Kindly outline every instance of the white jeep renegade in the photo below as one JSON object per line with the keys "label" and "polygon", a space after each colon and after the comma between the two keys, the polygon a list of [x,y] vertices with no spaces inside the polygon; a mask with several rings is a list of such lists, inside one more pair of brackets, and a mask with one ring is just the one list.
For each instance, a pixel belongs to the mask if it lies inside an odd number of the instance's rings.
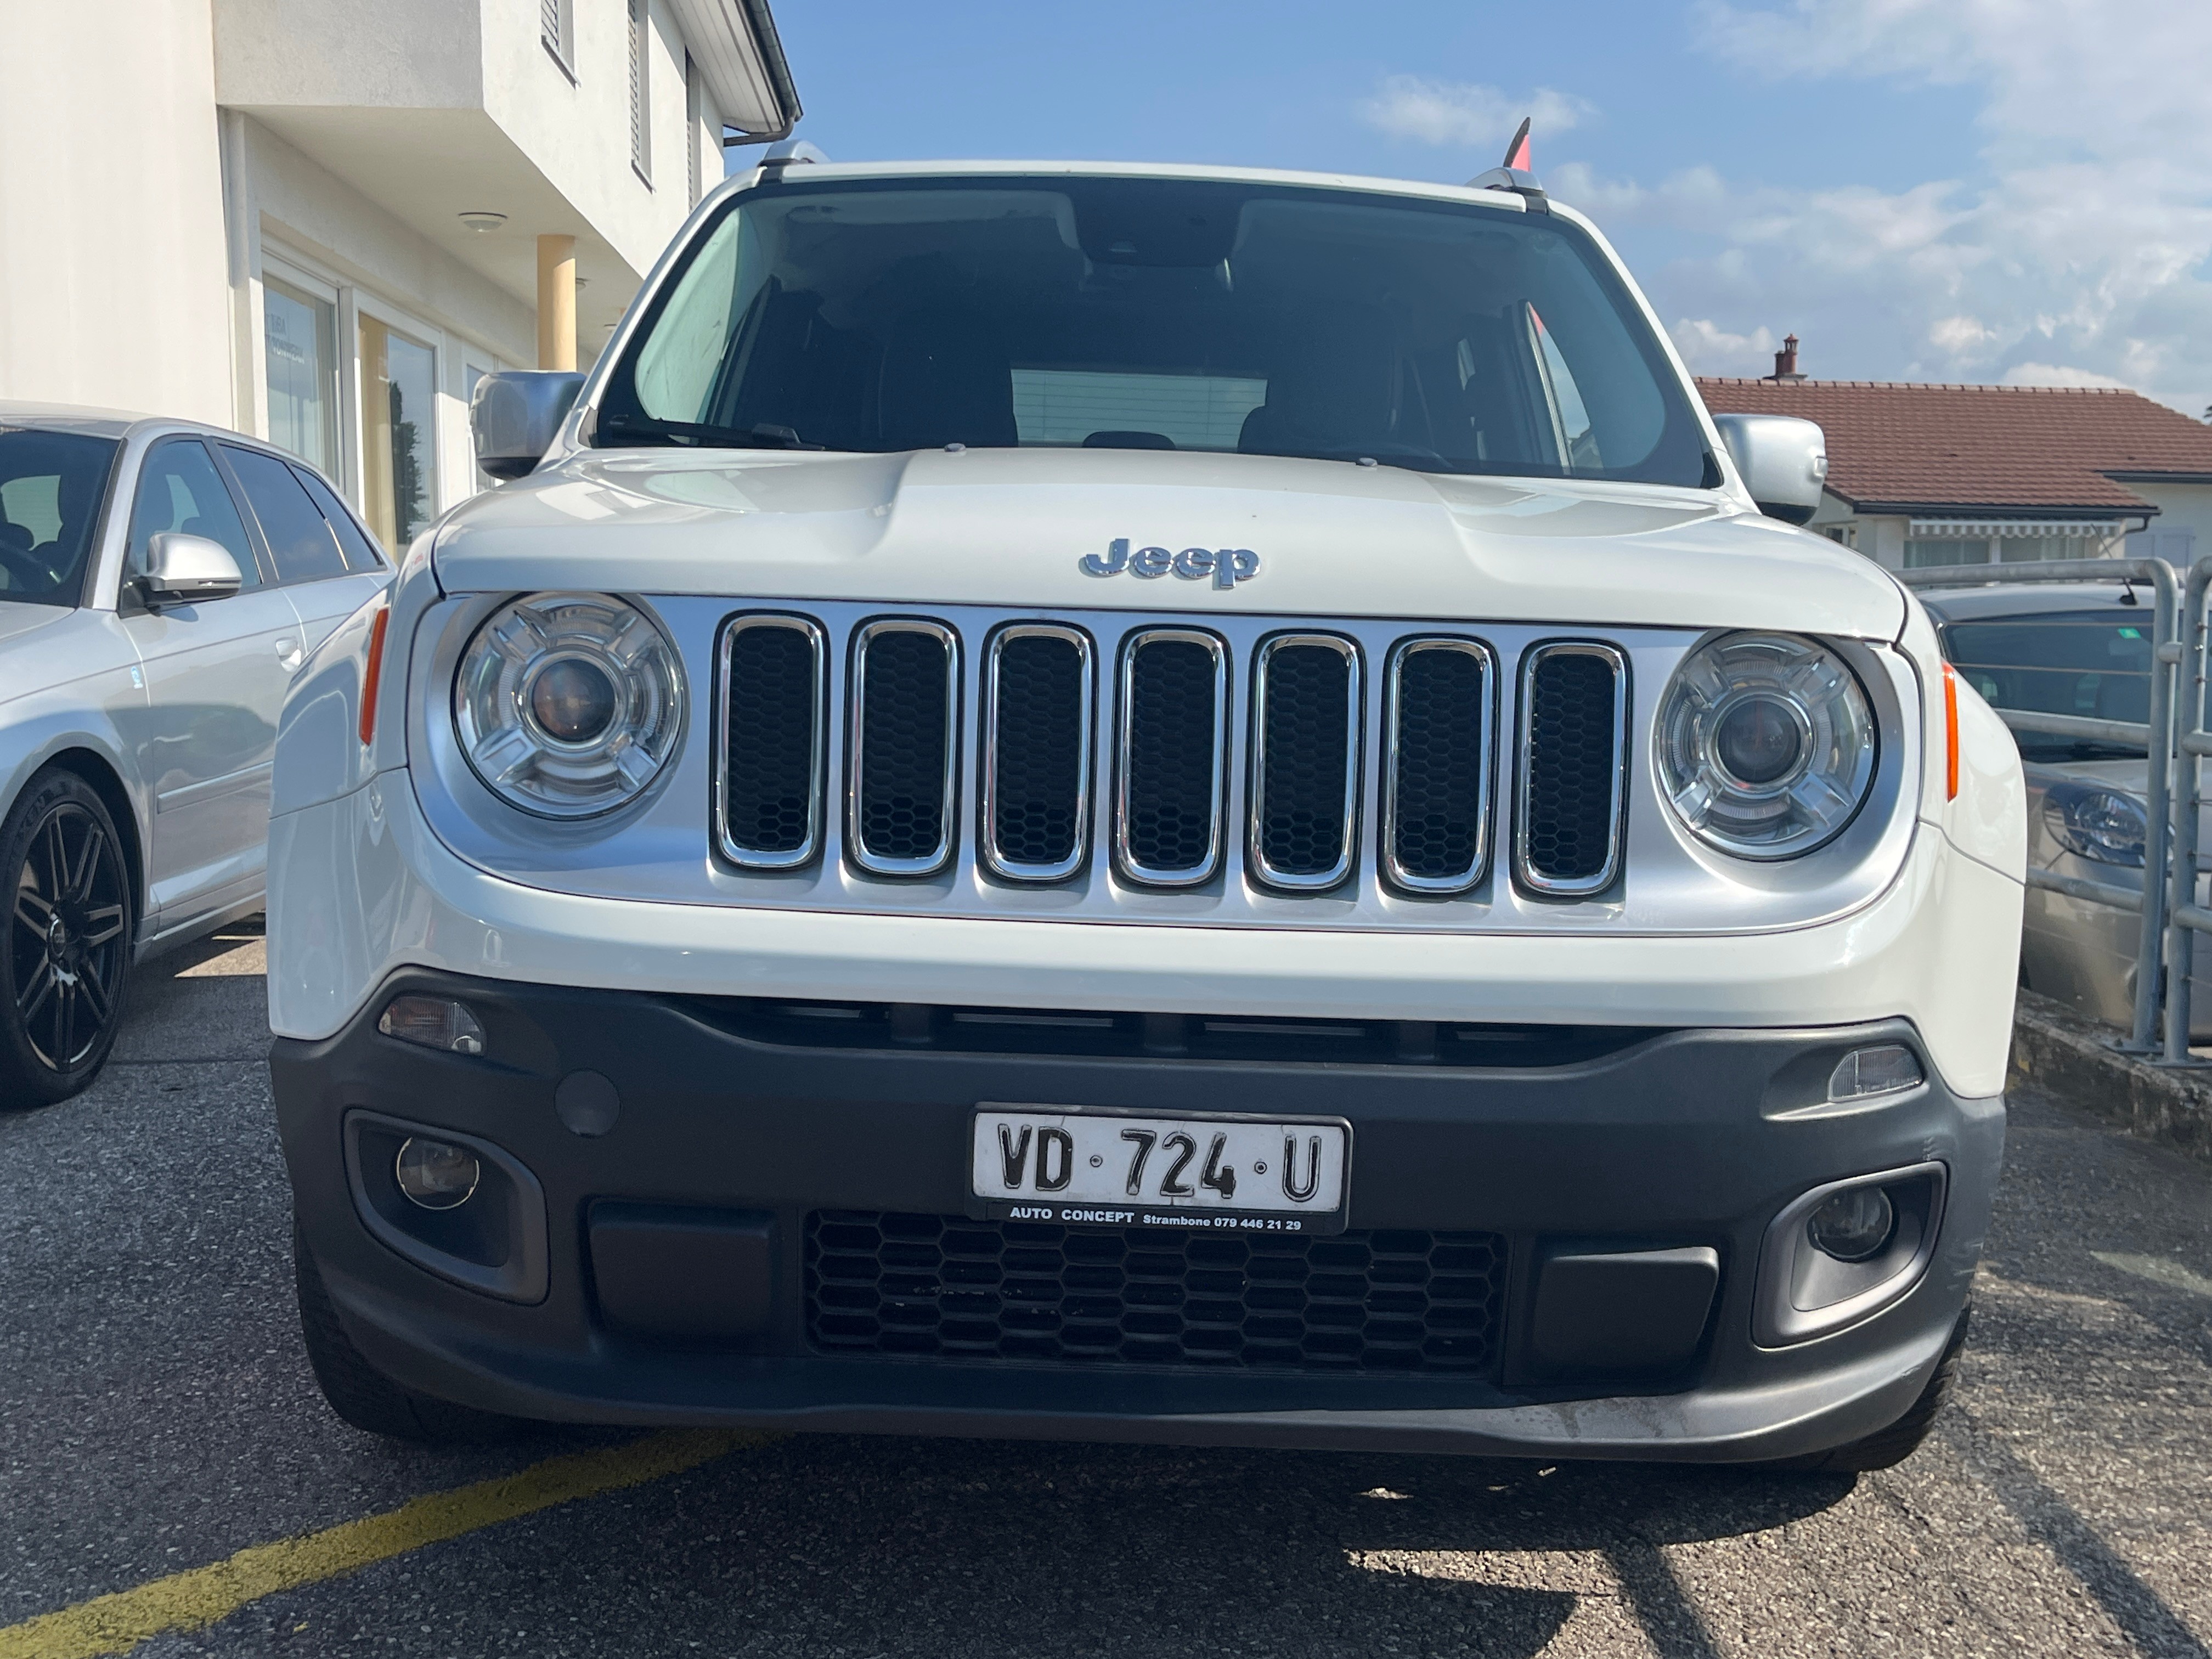
{"label": "white jeep renegade", "polygon": [[1878,1467],[1917,1444],[1947,1384],[1996,1182],[2023,877],[2022,784],[2005,728],[1946,672],[1921,605],[1869,560],[1802,532],[1824,463],[1805,422],[1710,420],[1647,306],[1598,234],[1516,171],[1466,187],[1164,166],[774,162],[719,190],[656,270],[589,378],[498,376],[477,394],[479,454],[520,481],[447,514],[300,678],[279,736],[270,865],[272,1072],[296,1203],[300,1296],[317,1372],[342,1416],[392,1434],[468,1434],[518,1418]]}

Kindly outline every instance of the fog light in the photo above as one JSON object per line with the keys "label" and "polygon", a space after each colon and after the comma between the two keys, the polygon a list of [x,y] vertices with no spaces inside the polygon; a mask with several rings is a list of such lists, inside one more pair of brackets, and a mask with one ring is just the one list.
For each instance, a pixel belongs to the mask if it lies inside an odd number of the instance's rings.
{"label": "fog light", "polygon": [[1925,1079],[1914,1052],[1902,1044],[1885,1044],[1855,1049],[1840,1061],[1831,1076],[1828,1092],[1830,1102],[1845,1102],[1899,1091],[1918,1086]]}
{"label": "fog light", "polygon": [[1888,1195],[1878,1187],[1860,1187],[1844,1190],[1828,1198],[1807,1219],[1807,1237],[1817,1249],[1839,1261],[1853,1263],[1875,1256],[1889,1242],[1895,1225],[1895,1212]]}
{"label": "fog light", "polygon": [[462,1146],[424,1137],[410,1137],[402,1143],[395,1158],[395,1177],[401,1193],[416,1206],[434,1211],[453,1209],[466,1201],[475,1191],[482,1173],[476,1156]]}
{"label": "fog light", "polygon": [[416,994],[405,994],[394,998],[380,1018],[378,1028],[382,1034],[409,1042],[438,1050],[475,1055],[484,1052],[485,1037],[483,1027],[471,1010],[457,1000]]}

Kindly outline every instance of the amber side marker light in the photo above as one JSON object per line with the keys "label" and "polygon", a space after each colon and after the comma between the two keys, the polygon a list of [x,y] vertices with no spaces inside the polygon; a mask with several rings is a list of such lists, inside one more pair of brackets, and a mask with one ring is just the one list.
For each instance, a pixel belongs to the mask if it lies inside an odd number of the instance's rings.
{"label": "amber side marker light", "polygon": [[[359,736],[363,746],[373,744],[376,707],[386,630],[390,615],[388,603],[378,611],[372,623],[361,696]],[[1955,761],[1954,766],[1954,791],[1955,794]]]}
{"label": "amber side marker light", "polygon": [[[1942,666],[1942,740],[1944,744],[1944,771],[1942,775],[1942,799],[1946,801],[1958,801],[1958,671],[1950,664]],[[383,617],[377,617],[376,642],[384,644]],[[377,661],[373,653],[368,661]]]}

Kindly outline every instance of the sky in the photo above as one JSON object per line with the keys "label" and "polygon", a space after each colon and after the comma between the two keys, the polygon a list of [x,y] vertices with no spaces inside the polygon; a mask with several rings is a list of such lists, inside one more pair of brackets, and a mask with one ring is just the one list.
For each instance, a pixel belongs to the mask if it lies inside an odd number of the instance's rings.
{"label": "sky", "polygon": [[1784,334],[1801,337],[1801,368],[1819,378],[2130,386],[2195,416],[2212,404],[2212,0],[1374,0],[1355,6],[1292,0],[1121,0],[1111,6],[1006,0],[777,0],[777,23],[806,112],[797,133],[839,161],[959,157],[1172,161],[1304,168],[1458,182],[1497,164],[1520,117],[1533,115],[1535,170],[1553,197],[1589,213],[1628,262],[1693,373],[1765,375]]}

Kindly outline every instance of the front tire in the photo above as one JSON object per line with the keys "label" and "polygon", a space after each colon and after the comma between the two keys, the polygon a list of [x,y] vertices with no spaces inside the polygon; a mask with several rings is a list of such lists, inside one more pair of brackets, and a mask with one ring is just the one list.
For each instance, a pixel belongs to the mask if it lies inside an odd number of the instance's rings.
{"label": "front tire", "polygon": [[388,1437],[442,1445],[491,1444],[510,1440],[531,1426],[523,1422],[448,1402],[409,1389],[375,1369],[348,1337],[295,1218],[293,1237],[296,1289],[305,1346],[319,1386],[333,1412],[351,1426]]}
{"label": "front tire", "polygon": [[70,770],[51,768],[36,775],[0,823],[0,878],[10,907],[0,949],[0,1103],[25,1108],[55,1103],[82,1091],[96,1079],[113,1045],[130,971],[135,921],[134,891],[123,843],[105,804],[88,783]]}

